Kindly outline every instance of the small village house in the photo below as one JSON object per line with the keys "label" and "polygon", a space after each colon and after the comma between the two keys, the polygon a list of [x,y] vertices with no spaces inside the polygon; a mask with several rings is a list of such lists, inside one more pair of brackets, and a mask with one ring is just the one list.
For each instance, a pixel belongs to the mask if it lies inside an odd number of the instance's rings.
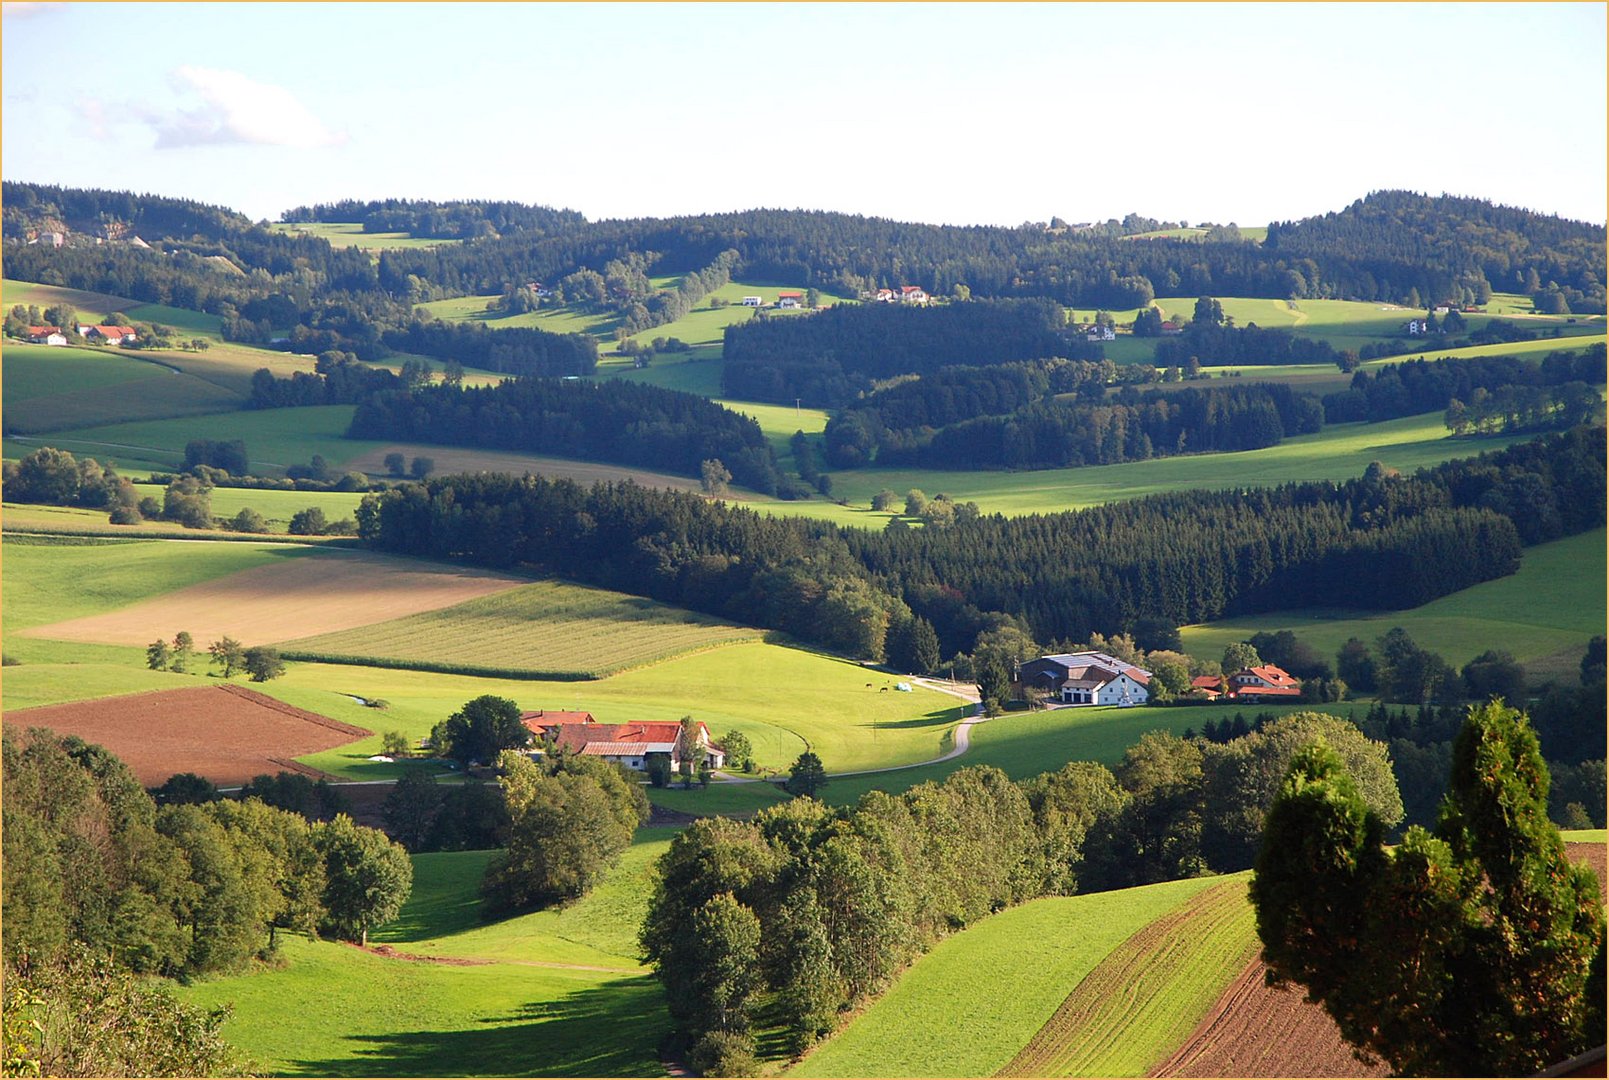
{"label": "small village house", "polygon": [[804,296],[803,291],[780,291],[778,295],[777,308],[782,309],[797,309],[802,307]]}
{"label": "small village house", "polygon": [[[522,714],[522,722],[539,740],[551,742],[563,751],[604,759],[637,771],[646,771],[650,754],[666,754],[672,772],[678,771],[690,752],[678,721],[640,721],[621,724],[597,723],[590,713],[539,710]],[[711,739],[706,725],[700,720],[696,725],[696,746],[703,748],[711,769],[721,769],[725,763],[725,751]]]}
{"label": "small village house", "polygon": [[929,304],[930,296],[919,286],[901,286],[900,297],[900,303],[924,305]]}
{"label": "small village house", "polygon": [[67,340],[60,327],[50,326],[29,326],[27,330],[28,340],[33,343],[55,346],[63,346],[67,344]]}

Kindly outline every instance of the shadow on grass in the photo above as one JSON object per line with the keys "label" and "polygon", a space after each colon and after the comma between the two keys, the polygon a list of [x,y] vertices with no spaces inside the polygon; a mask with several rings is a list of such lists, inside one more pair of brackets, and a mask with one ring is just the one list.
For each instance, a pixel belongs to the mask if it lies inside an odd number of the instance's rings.
{"label": "shadow on grass", "polygon": [[956,723],[965,718],[970,712],[970,706],[940,709],[921,716],[895,721],[880,721],[864,723],[861,727],[885,730],[913,729],[940,726]]}
{"label": "shadow on grass", "polygon": [[669,1027],[660,987],[651,977],[638,977],[581,990],[555,1001],[529,1003],[509,1015],[476,1018],[469,1027],[456,1030],[419,1030],[348,1036],[355,1049],[352,1058],[289,1061],[284,1075],[374,1077],[495,1075],[512,1077],[535,1076],[592,1077],[661,1075],[655,1049]]}

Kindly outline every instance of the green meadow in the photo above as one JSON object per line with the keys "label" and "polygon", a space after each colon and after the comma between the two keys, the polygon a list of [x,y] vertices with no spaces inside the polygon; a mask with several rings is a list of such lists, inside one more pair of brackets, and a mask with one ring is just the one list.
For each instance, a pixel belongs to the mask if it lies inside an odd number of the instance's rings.
{"label": "green meadow", "polygon": [[885,994],[787,1073],[799,1077],[988,1076],[1007,1065],[1053,1015],[1071,990],[1129,937],[1222,879],[1200,878],[1082,896],[1041,899],[1006,910],[948,938],[914,963]]}
{"label": "green meadow", "polygon": [[7,433],[38,433],[107,423],[210,413],[239,406],[242,398],[229,390],[134,353],[120,350],[6,343],[4,350],[4,426]]}
{"label": "green meadow", "polygon": [[1326,609],[1301,609],[1237,618],[1180,628],[1186,651],[1199,656],[1218,656],[1227,644],[1245,639],[1259,631],[1290,630],[1327,657],[1333,657],[1347,638],[1356,637],[1370,644],[1392,627],[1403,626],[1419,645],[1440,653],[1457,668],[1488,649],[1502,649],[1535,668],[1531,675],[1573,677],[1588,638],[1605,633],[1606,534],[1603,528],[1526,549],[1518,573],[1474,586],[1409,611],[1372,613]]}
{"label": "green meadow", "polygon": [[270,230],[289,235],[303,234],[325,239],[334,247],[356,247],[370,252],[390,249],[427,247],[462,242],[450,239],[416,238],[406,233],[394,232],[365,232],[361,222],[324,222],[284,223],[270,223]]}
{"label": "green meadow", "polygon": [[437,959],[415,960],[377,956],[346,944],[284,935],[279,964],[250,973],[213,979],[177,989],[183,1000],[207,1007],[230,1005],[234,1013],[222,1032],[269,1076],[347,1076],[662,1076],[656,1045],[669,1029],[662,989],[636,960],[635,933],[647,908],[649,865],[670,843],[666,829],[642,829],[620,862],[591,893],[570,905],[484,924],[479,919],[477,887],[490,852],[461,852],[415,855],[415,891],[397,920],[370,937],[403,953]]}
{"label": "green meadow", "polygon": [[[1289,438],[1277,446],[1252,451],[1178,456],[1112,465],[1016,472],[946,472],[871,468],[833,472],[834,495],[858,507],[868,506],[873,494],[885,487],[902,494],[914,486],[931,496],[942,491],[958,501],[976,501],[982,511],[1021,514],[1067,510],[1168,491],[1270,486],[1296,481],[1345,479],[1359,475],[1375,459],[1405,472],[1507,446],[1520,438],[1452,439],[1439,412],[1377,423],[1332,424],[1319,433]],[[767,507],[775,513],[819,516],[820,500]],[[867,523],[877,525],[888,516],[866,512]]]}

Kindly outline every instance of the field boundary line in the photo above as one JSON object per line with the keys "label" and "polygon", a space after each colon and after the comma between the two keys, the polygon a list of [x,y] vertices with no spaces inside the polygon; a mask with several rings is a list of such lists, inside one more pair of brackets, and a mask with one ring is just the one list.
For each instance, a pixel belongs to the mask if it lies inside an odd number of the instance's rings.
{"label": "field boundary line", "polygon": [[[354,739],[372,736],[374,732],[357,726],[290,705],[268,695],[231,683],[218,683],[214,688],[280,713],[339,733],[353,735]],[[298,768],[311,768],[305,765]]]}

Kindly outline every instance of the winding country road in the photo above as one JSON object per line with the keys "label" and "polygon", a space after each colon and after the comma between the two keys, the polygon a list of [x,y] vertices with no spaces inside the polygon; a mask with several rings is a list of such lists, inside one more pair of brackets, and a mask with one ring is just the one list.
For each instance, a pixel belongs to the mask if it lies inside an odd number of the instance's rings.
{"label": "winding country road", "polygon": [[[888,773],[934,765],[952,760],[966,753],[970,749],[971,729],[976,725],[986,722],[989,718],[982,714],[980,698],[974,686],[964,690],[956,688],[967,685],[932,679],[912,678],[912,682],[927,689],[957,697],[974,705],[975,711],[973,715],[959,722],[955,730],[954,746],[948,751],[934,758],[912,763],[861,770],[827,773],[828,779]],[[771,778],[734,776],[723,772],[716,772],[712,783],[737,784],[767,783],[775,781]]]}

